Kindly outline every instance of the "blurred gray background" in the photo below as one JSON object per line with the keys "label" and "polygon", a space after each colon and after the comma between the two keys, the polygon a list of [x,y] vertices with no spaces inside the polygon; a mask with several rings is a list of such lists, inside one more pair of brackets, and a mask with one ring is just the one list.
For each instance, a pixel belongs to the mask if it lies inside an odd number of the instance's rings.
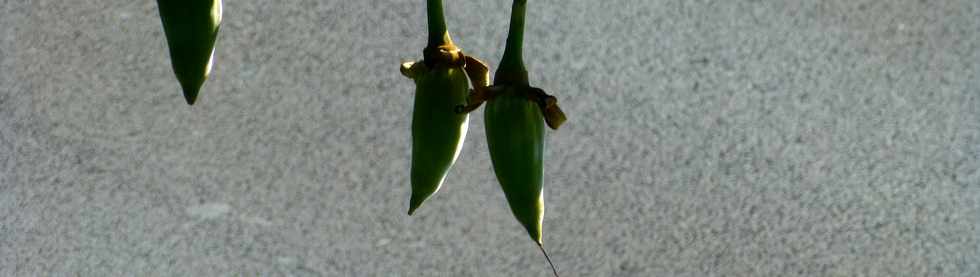
{"label": "blurred gray background", "polygon": [[[564,276],[979,276],[980,266],[980,1],[921,1],[804,1],[530,0],[525,53],[533,84],[557,96],[570,121],[558,131],[548,133],[545,172],[545,244]],[[172,72],[155,1],[0,0],[0,276],[549,276],[550,268],[510,212],[490,167],[481,110],[473,114],[465,149],[441,191],[413,217],[406,216],[413,84],[397,72],[400,61],[419,59],[425,42],[424,1],[226,1],[214,71],[195,107],[186,105]],[[463,50],[495,66],[502,53],[511,1],[446,1],[450,30]]]}

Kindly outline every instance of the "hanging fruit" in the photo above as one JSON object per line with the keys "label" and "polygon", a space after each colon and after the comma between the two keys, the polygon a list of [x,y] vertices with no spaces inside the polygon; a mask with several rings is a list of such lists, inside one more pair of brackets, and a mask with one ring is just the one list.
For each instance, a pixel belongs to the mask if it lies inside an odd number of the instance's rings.
{"label": "hanging fruit", "polygon": [[[423,50],[423,61],[403,63],[400,68],[403,75],[415,81],[416,87],[412,121],[412,133],[411,192],[408,214],[412,215],[425,201],[439,190],[461,151],[468,127],[468,114],[455,112],[455,107],[468,103],[469,86],[467,82],[467,72],[482,72],[485,77],[487,72],[486,65],[474,58],[466,56],[453,43],[447,30],[440,0],[427,0],[429,32],[428,46]],[[481,86],[486,86],[487,78],[483,77]]]}
{"label": "hanging fruit", "polygon": [[487,142],[495,174],[499,182],[514,216],[541,250],[552,267],[554,274],[558,275],[557,270],[544,248],[542,227],[544,214],[543,183],[544,123],[556,130],[567,119],[557,104],[557,100],[543,91],[528,84],[528,74],[523,61],[522,48],[526,0],[515,0],[513,4],[510,28],[503,57],[494,77],[494,85],[490,87],[474,85],[474,91],[467,105],[457,107],[457,112],[464,113],[475,110],[485,101],[486,105],[484,113]]}

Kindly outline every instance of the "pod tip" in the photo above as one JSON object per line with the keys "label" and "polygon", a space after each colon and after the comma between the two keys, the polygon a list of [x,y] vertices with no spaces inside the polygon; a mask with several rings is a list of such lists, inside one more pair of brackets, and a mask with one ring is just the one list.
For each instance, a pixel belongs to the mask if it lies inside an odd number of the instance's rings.
{"label": "pod tip", "polygon": [[185,90],[183,95],[188,105],[193,105],[195,104],[198,93],[198,91],[191,91]]}
{"label": "pod tip", "polygon": [[421,206],[421,201],[419,201],[414,197],[413,196],[410,202],[410,206],[408,211],[408,215],[410,216],[414,214],[417,209]]}

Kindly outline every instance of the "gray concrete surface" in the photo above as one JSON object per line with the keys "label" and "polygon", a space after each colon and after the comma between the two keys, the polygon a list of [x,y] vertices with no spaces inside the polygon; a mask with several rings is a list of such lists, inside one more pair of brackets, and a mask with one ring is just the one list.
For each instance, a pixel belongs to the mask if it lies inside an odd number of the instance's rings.
{"label": "gray concrete surface", "polygon": [[[531,0],[525,52],[533,83],[558,96],[571,121],[547,138],[545,243],[564,276],[980,276],[980,1],[861,0],[799,1]],[[214,74],[195,107],[186,106],[172,74],[154,1],[0,1],[0,276],[549,276],[544,259],[511,216],[490,168],[480,111],[475,114],[463,153],[442,191],[413,217],[406,217],[412,84],[397,72],[399,61],[419,58],[424,41],[423,1],[227,1]],[[463,50],[496,64],[502,52],[510,1],[446,1],[450,27]]]}

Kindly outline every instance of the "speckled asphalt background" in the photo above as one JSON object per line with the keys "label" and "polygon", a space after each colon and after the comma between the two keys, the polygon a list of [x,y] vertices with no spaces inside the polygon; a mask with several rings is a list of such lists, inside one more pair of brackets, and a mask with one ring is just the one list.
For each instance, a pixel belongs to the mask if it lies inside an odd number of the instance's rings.
{"label": "speckled asphalt background", "polygon": [[[980,267],[980,1],[922,1],[803,1],[531,0],[525,52],[533,83],[558,96],[571,121],[547,138],[545,243],[565,276],[979,276]],[[196,106],[186,106],[172,75],[155,1],[0,0],[0,276],[209,276],[266,275],[317,276],[549,276],[545,260],[511,216],[490,168],[480,111],[474,114],[465,148],[444,189],[414,217],[407,217],[411,83],[397,72],[399,61],[420,58],[425,36],[424,1],[227,1],[214,73]],[[463,49],[495,65],[502,53],[510,0],[446,1],[450,29]]]}

